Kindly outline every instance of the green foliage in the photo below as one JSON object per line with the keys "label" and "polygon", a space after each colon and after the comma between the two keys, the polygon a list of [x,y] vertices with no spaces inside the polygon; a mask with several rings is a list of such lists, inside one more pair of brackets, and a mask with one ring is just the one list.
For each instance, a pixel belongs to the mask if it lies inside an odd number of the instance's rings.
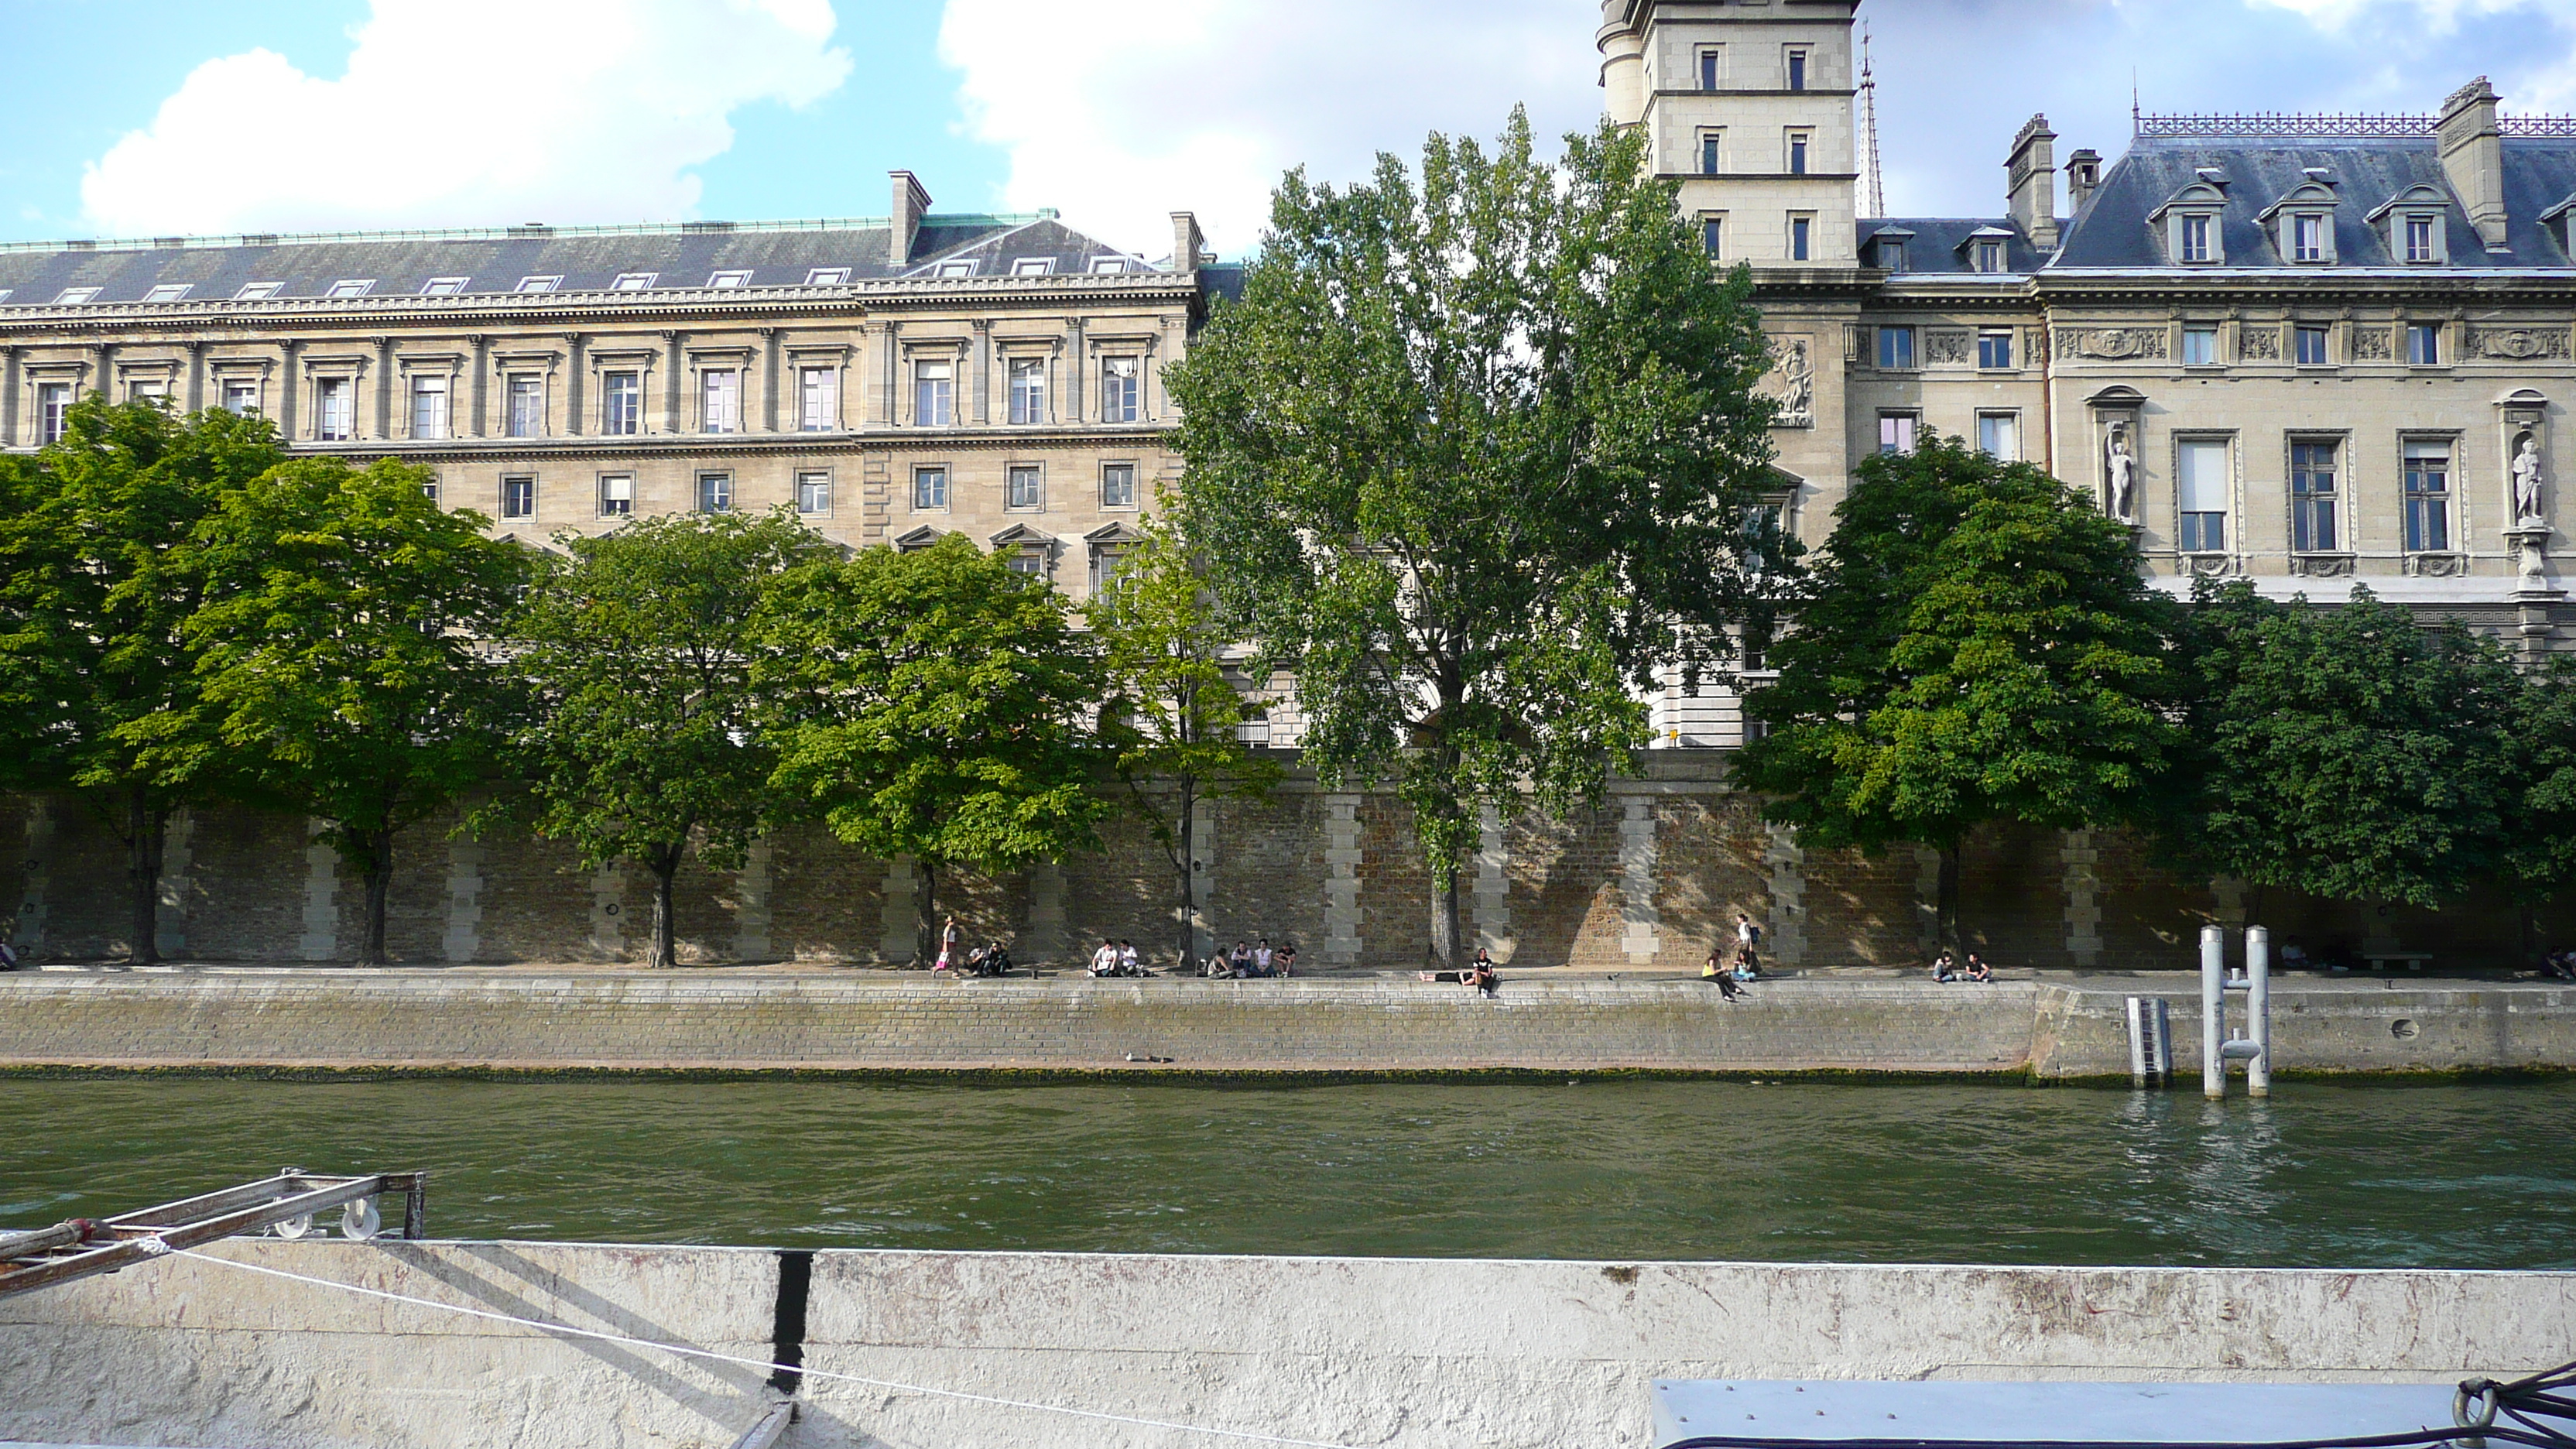
{"label": "green foliage", "polygon": [[2177,858],[2210,872],[2333,898],[2433,906],[2457,898],[2504,863],[2506,834],[2527,789],[2512,732],[2525,707],[2522,686],[2503,650],[2454,624],[2424,625],[2412,612],[2357,587],[2341,607],[2318,609],[2266,600],[2241,581],[2195,594],[2189,636],[2196,677],[2188,720],[2205,756],[2199,789],[2167,829],[2167,847]]}
{"label": "green foliage", "polygon": [[1477,805],[1517,809],[1524,782],[1552,812],[1592,794],[1647,736],[1639,693],[1661,666],[1684,662],[1763,588],[1752,552],[1782,557],[1779,540],[1743,524],[1770,485],[1769,404],[1753,391],[1769,360],[1744,271],[1716,278],[1668,183],[1652,180],[1636,133],[1610,128],[1568,139],[1561,171],[1534,159],[1526,118],[1516,111],[1495,151],[1433,135],[1416,179],[1395,156],[1381,156],[1373,183],[1338,191],[1291,172],[1274,196],[1271,225],[1238,303],[1219,306],[1170,386],[1184,413],[1175,445],[1189,463],[1180,519],[1230,624],[1297,675],[1306,757],[1327,780],[1393,780],[1415,809],[1421,845],[1444,894],[1434,938],[1455,950],[1457,866],[1476,835]]}
{"label": "green foliage", "polygon": [[24,788],[80,790],[127,848],[130,954],[151,961],[164,827],[174,810],[222,790],[221,755],[173,747],[173,722],[200,720],[196,647],[182,627],[201,595],[182,546],[222,499],[283,460],[284,452],[269,425],[216,410],[180,420],[148,402],[111,406],[93,395],[69,410],[64,438],[30,458],[0,459],[0,783]]}
{"label": "green foliage", "polygon": [[1096,793],[1083,716],[1103,693],[1094,652],[1071,629],[1064,599],[1049,587],[953,534],[929,549],[907,553],[879,547],[799,568],[766,593],[750,626],[759,648],[755,673],[777,759],[770,786],[826,822],[838,837],[884,858],[912,857],[926,884],[917,894],[923,957],[930,956],[937,876],[955,865],[998,874],[1098,846],[1092,826],[1107,807]]}
{"label": "green foliage", "polygon": [[571,842],[590,866],[631,859],[653,872],[657,887],[651,965],[672,965],[671,882],[693,841],[711,865],[738,866],[751,840],[778,813],[768,782],[775,758],[755,726],[753,621],[766,591],[779,576],[831,556],[832,546],[783,510],[764,516],[679,514],[636,520],[603,537],[559,536],[568,560],[543,572],[511,624],[508,644],[528,697],[515,732],[515,754],[530,786],[527,804],[539,832]]}
{"label": "green foliage", "polygon": [[1793,825],[1802,845],[1877,850],[1897,841],[1929,844],[1944,851],[1943,925],[1953,929],[1957,845],[1979,823],[2003,819],[2072,830],[2143,818],[2182,743],[2169,712],[2178,688],[2169,640],[2179,611],[2140,579],[2129,534],[2031,465],[2002,463],[1949,439],[1926,438],[1914,453],[1866,459],[1819,557],[1793,631],[1770,650],[1779,682],[1752,693],[1745,708],[1770,731],[1744,749],[1737,779],[1773,797],[1766,816]]}
{"label": "green foliage", "polygon": [[2507,809],[2508,862],[2516,894],[2527,900],[2547,898],[2576,880],[2576,657],[2555,654],[2539,669],[2521,678],[2515,730],[2518,788]]}
{"label": "green foliage", "polygon": [[157,742],[147,755],[191,775],[227,765],[249,776],[271,800],[332,822],[324,835],[365,884],[366,924],[361,960],[381,964],[393,836],[436,812],[483,778],[495,754],[488,722],[495,670],[477,641],[490,636],[529,572],[523,551],[483,536],[487,520],[474,512],[444,512],[424,494],[427,470],[386,460],[359,471],[342,461],[313,459],[287,463],[224,495],[183,552],[184,568],[202,583],[203,602],[182,626],[202,692],[196,717],[174,712],[143,723]]}
{"label": "green foliage", "polygon": [[1238,732],[1246,717],[1243,700],[1226,676],[1223,661],[1232,639],[1215,614],[1206,582],[1181,541],[1162,520],[1153,520],[1123,558],[1116,585],[1090,601],[1086,617],[1102,650],[1110,693],[1100,712],[1099,733],[1130,800],[1173,866],[1178,890],[1179,957],[1185,964],[1195,953],[1194,814],[1200,800],[1265,795],[1283,774],[1279,764],[1244,747]]}

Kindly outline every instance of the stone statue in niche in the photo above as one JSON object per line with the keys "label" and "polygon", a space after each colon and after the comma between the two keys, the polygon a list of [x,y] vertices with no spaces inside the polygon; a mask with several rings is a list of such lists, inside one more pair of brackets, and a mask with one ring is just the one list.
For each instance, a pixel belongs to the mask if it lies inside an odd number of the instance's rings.
{"label": "stone statue in niche", "polygon": [[1812,365],[1807,341],[1802,338],[1785,339],[1777,351],[1782,384],[1777,422],[1781,427],[1812,427]]}
{"label": "stone statue in niche", "polygon": [[2536,523],[2545,519],[2544,504],[2545,466],[2534,434],[2524,433],[2510,465],[2516,520],[2523,523]]}
{"label": "stone statue in niche", "polygon": [[2125,522],[2135,522],[2135,478],[2136,460],[2130,449],[2126,425],[2113,424],[2106,462],[2106,502],[2112,517]]}

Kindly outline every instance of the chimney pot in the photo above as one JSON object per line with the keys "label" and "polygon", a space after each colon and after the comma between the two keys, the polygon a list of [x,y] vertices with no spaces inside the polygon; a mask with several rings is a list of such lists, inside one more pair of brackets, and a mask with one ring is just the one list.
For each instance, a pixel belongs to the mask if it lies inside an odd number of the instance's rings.
{"label": "chimney pot", "polygon": [[2441,161],[2447,178],[2490,252],[2508,252],[2508,216],[2504,200],[2497,95],[2483,75],[2445,99],[2437,126]]}
{"label": "chimney pot", "polygon": [[893,202],[890,214],[889,264],[896,269],[907,267],[912,261],[918,231],[932,200],[913,173],[905,169],[890,172]]}
{"label": "chimney pot", "polygon": [[2007,163],[2008,181],[2008,208],[2011,219],[2042,253],[2053,252],[2059,243],[2056,209],[2056,172],[2053,149],[2056,137],[2043,114],[2033,116],[2015,138]]}

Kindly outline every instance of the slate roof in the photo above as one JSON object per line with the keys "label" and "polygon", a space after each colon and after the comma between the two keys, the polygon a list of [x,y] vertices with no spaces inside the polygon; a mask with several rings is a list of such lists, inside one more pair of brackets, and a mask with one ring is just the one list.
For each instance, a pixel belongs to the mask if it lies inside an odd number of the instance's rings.
{"label": "slate roof", "polygon": [[1975,274],[1973,250],[1965,245],[1979,230],[1994,229],[2008,232],[2005,273],[2027,273],[2037,270],[2047,259],[2009,218],[1863,218],[1857,223],[1858,255],[1863,266],[1876,265],[1873,238],[1892,229],[1909,232],[1905,274]]}
{"label": "slate roof", "polygon": [[2079,213],[2052,267],[2059,269],[2163,268],[2169,265],[2149,217],[2211,168],[2227,178],[2221,233],[2224,261],[2212,270],[2289,268],[2259,214],[2309,181],[2308,167],[2330,172],[2336,197],[2337,267],[2401,267],[2380,232],[2365,220],[2370,212],[2417,185],[2430,186],[2451,202],[2447,244],[2450,267],[2467,269],[2569,267],[2572,259],[2540,217],[2576,194],[2576,139],[2507,136],[2501,140],[2510,254],[2489,254],[2445,178],[2435,137],[2208,139],[2143,137],[2111,168]]}
{"label": "slate roof", "polygon": [[1044,258],[1053,273],[1091,273],[1098,264],[1146,274],[1158,267],[1066,227],[1050,213],[1024,217],[930,215],[923,220],[905,268],[888,262],[889,224],[883,220],[504,229],[434,233],[371,233],[88,244],[0,244],[0,306],[52,306],[67,288],[96,287],[95,306],[141,303],[155,286],[188,285],[183,302],[231,299],[250,283],[279,282],[276,298],[321,298],[339,281],[370,280],[368,295],[415,295],[433,278],[463,277],[465,295],[511,293],[528,277],[560,276],[556,291],[607,290],[621,274],[653,274],[652,289],[708,287],[719,272],[748,272],[739,286],[804,286],[818,269],[847,268],[850,282],[938,274],[942,263],[972,262],[975,276],[1009,275],[1022,259]]}

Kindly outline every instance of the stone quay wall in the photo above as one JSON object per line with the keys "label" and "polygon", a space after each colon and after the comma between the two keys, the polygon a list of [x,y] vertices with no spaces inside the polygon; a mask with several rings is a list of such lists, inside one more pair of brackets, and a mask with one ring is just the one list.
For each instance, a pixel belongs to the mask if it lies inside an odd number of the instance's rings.
{"label": "stone quay wall", "polygon": [[[1743,910],[1765,926],[1768,957],[1785,966],[1920,965],[1931,943],[1938,858],[1915,848],[1872,857],[1801,850],[1728,780],[1717,752],[1652,752],[1643,778],[1616,781],[1600,804],[1569,819],[1493,818],[1460,883],[1465,929],[1505,964],[1692,971]],[[1431,891],[1405,806],[1386,794],[1331,793],[1295,776],[1264,801],[1214,804],[1199,829],[1202,939],[1296,941],[1310,969],[1419,965],[1428,949]],[[2143,843],[2125,835],[1994,829],[1972,840],[1962,863],[1962,920],[1968,944],[2004,966],[2118,971],[2190,966],[2202,923],[2243,923],[2250,898],[2241,886],[2182,881],[2155,868]],[[399,837],[387,922],[391,956],[407,963],[614,962],[639,960],[650,928],[651,879],[638,868],[585,869],[562,844],[510,833],[464,836],[451,815]],[[350,959],[361,936],[361,891],[308,820],[230,809],[181,815],[170,828],[156,938],[165,958],[222,962],[321,962]],[[896,963],[912,955],[915,873],[804,827],[759,842],[741,871],[714,872],[691,860],[677,879],[676,924],[683,961]],[[1104,851],[1013,876],[942,880],[936,898],[977,939],[1005,939],[1022,960],[1068,960],[1102,937],[1127,938],[1161,961],[1177,953],[1176,886],[1168,858],[1131,816],[1104,829]],[[122,847],[105,822],[72,797],[0,796],[0,913],[14,913],[21,952],[53,961],[122,957],[129,925]],[[2431,951],[2438,965],[2500,966],[2518,955],[2519,915],[2499,900],[2439,912],[2359,907],[2274,893],[2260,905],[2277,938],[2325,948]],[[2576,938],[2576,902],[2558,902],[2540,921],[2550,941]]]}
{"label": "stone quay wall", "polygon": [[[47,971],[0,978],[0,1070],[150,1070],[854,1072],[1034,1071],[1264,1074],[1544,1072],[2016,1074],[2049,1081],[2126,1077],[2125,997],[2157,995],[2170,1003],[2178,1075],[2186,1082],[2198,1071],[2198,982],[2182,975],[2009,981],[1983,986],[1840,978],[1761,982],[1734,1004],[1694,980],[1507,979],[1498,999],[1408,979],[1257,981],[934,980],[920,975],[228,969],[184,973]],[[2426,986],[2284,978],[2275,994],[2276,1067],[2286,1073],[2576,1069],[2576,989],[2523,983]]]}
{"label": "stone quay wall", "polygon": [[799,1335],[780,1308],[790,1260],[770,1250],[481,1242],[375,1243],[249,1239],[204,1249],[222,1264],[172,1257],[0,1304],[0,1438],[304,1449],[437,1449],[505,1441],[524,1449],[662,1449],[731,1443],[775,1401],[765,1370],[532,1330],[245,1272],[235,1262],[495,1313],[767,1362],[782,1342],[802,1351],[799,1415],[781,1449],[1192,1449],[1202,1435],[1012,1406],[1038,1404],[1310,1442],[1401,1449],[1638,1449],[1648,1443],[1650,1387],[1660,1378],[2362,1383],[2425,1384],[2436,1416],[2460,1377],[2512,1377],[2558,1364],[2576,1330],[2576,1274],[2523,1272],[1917,1267],[816,1251]]}

